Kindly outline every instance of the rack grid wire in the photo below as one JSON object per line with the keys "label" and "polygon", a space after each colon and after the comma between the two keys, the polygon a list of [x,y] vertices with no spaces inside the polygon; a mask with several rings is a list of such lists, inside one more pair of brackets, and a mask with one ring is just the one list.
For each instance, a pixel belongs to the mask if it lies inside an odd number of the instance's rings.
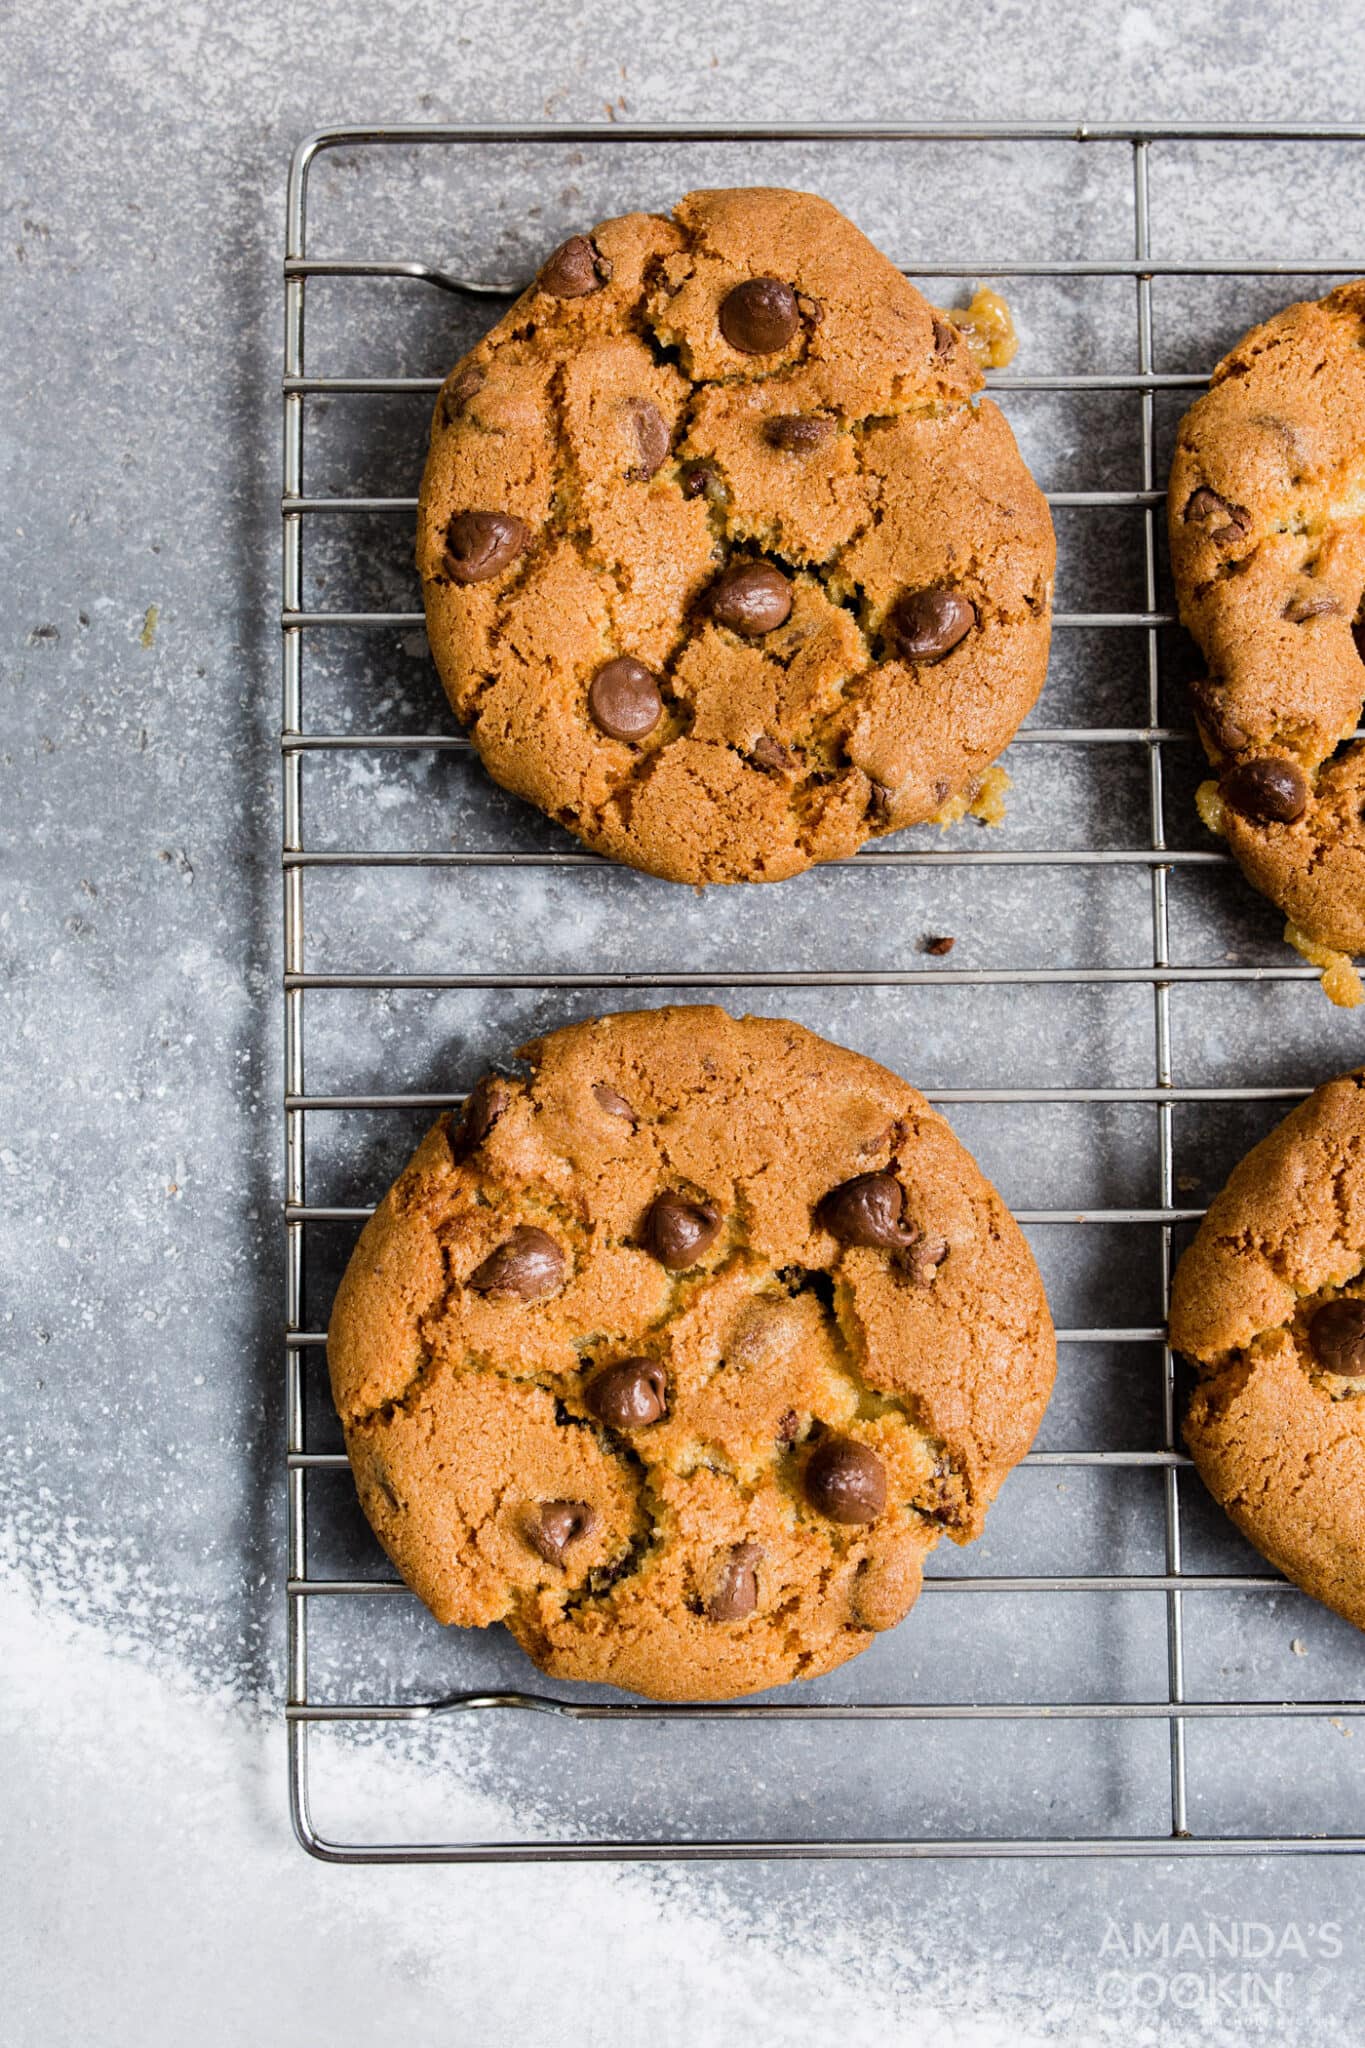
{"label": "rack grid wire", "polygon": [[[1208,369],[1159,373],[1152,348],[1154,278],[1337,277],[1365,267],[1347,260],[1162,261],[1152,254],[1150,158],[1160,144],[1360,144],[1365,128],[1086,125],[651,127],[612,126],[333,128],[312,136],[295,151],[289,174],[285,267],[283,562],[283,861],[288,1755],[291,1811],[300,1842],[323,1860],[381,1862],[882,1857],[1178,1856],[1360,1851],[1365,1834],[1216,1834],[1191,1828],[1186,1726],[1203,1720],[1337,1718],[1365,1713],[1365,1699],[1188,1698],[1184,1601],[1190,1595],[1286,1593],[1274,1573],[1191,1572],[1183,1567],[1177,1377],[1163,1322],[1058,1329],[1061,1344],[1146,1346],[1160,1358],[1162,1448],[1032,1452],[1029,1466],[1153,1469],[1160,1474],[1164,1571],[926,1576],[926,1593],[997,1593],[1028,1599],[1086,1592],[1135,1593],[1165,1604],[1164,1696],[1148,1700],[747,1702],[710,1706],[588,1700],[504,1690],[417,1701],[320,1702],[309,1695],[309,1609],[314,1600],[410,1595],[394,1579],[317,1577],[309,1572],[309,1476],[347,1468],[345,1454],[307,1447],[305,1365],[322,1366],[326,1333],[305,1324],[305,1236],[317,1223],[360,1225],[370,1209],[308,1202],[306,1120],[315,1111],[436,1109],[461,1103],[459,1093],[309,1093],[304,1076],[305,999],[315,990],[623,990],[1133,985],[1151,990],[1152,1085],[926,1089],[936,1104],[1153,1105],[1157,1122],[1157,1197],[1152,1207],[1015,1208],[1020,1223],[1157,1227],[1162,1304],[1168,1299],[1173,1227],[1202,1213],[1178,1203],[1173,1118],[1177,1104],[1294,1101],[1304,1086],[1178,1086],[1173,1073],[1170,995],[1179,984],[1314,980],[1310,966],[1172,965],[1168,893],[1174,872],[1230,865],[1221,852],[1167,846],[1163,752],[1194,737],[1161,721],[1161,631],[1173,614],[1160,608],[1154,404],[1160,391],[1197,392]],[[304,878],[318,868],[601,868],[598,856],[571,850],[316,850],[305,845],[302,767],[307,754],[469,752],[461,734],[309,732],[304,725],[304,649],[314,635],[345,629],[420,629],[422,611],[310,610],[302,600],[305,520],[415,511],[415,497],[304,494],[304,406],[310,396],[435,394],[440,377],[306,374],[304,303],[309,279],[416,280],[465,302],[505,302],[521,284],[462,277],[410,254],[382,260],[309,256],[309,174],[324,152],[504,145],[598,149],[717,143],[824,145],[1115,144],[1131,156],[1131,258],[903,262],[907,274],[957,279],[1092,278],[1132,281],[1137,370],[990,377],[990,394],[1132,392],[1138,400],[1140,483],[1136,489],[1049,492],[1054,508],[1131,508],[1141,522],[1143,602],[1137,610],[1056,611],[1054,626],[1140,634],[1145,642],[1145,724],[1025,727],[1015,747],[1140,748],[1146,759],[1148,843],[1138,848],[1015,849],[873,846],[856,855],[857,867],[1035,867],[1146,870],[1150,877],[1149,961],[1128,966],[548,972],[308,972],[305,965]],[[428,1723],[472,1712],[550,1714],[568,1722],[708,1720],[794,1722],[1165,1722],[1169,1736],[1169,1827],[1149,1833],[793,1839],[333,1840],[318,1830],[309,1793],[310,1731],[320,1724]]]}

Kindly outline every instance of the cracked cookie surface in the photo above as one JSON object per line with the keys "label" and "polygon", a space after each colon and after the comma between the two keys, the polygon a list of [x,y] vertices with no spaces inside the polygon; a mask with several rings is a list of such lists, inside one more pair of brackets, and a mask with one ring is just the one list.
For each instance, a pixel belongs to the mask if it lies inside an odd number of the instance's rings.
{"label": "cracked cookie surface", "polygon": [[1362,1628],[1365,1620],[1365,1069],[1320,1087],[1244,1158],[1212,1205],[1174,1277],[1170,1340],[1201,1372],[1185,1424],[1186,1441],[1206,1485],[1249,1540],[1287,1577]]}
{"label": "cracked cookie surface", "polygon": [[1275,902],[1310,945],[1346,954],[1365,952],[1365,744],[1346,739],[1359,726],[1365,687],[1365,284],[1364,280],[1340,287],[1319,302],[1295,304],[1246,335],[1215,369],[1209,391],[1186,413],[1179,430],[1168,496],[1172,563],[1182,619],[1199,643],[1210,671],[1193,691],[1199,730],[1221,783],[1201,801],[1253,885]]}
{"label": "cracked cookie surface", "polygon": [[451,702],[493,777],[607,855],[679,882],[775,880],[856,851],[866,838],[930,819],[975,788],[1037,697],[1046,671],[1055,549],[1049,512],[960,335],[832,205],[809,194],[751,189],[691,193],[670,216],[627,215],[565,243],[510,312],[449,375],[437,403],[419,507],[417,553],[432,651]]}
{"label": "cracked cookie surface", "polygon": [[611,1016],[569,1027],[524,1048],[525,1076],[487,1076],[460,1119],[442,1116],[365,1228],[337,1295],[327,1345],[332,1384],[362,1504],[388,1555],[440,1621],[474,1626],[501,1621],[546,1672],[672,1699],[725,1697],[832,1670],[905,1615],[920,1591],[922,1560],[944,1532],[966,1542],[1037,1429],[1055,1376],[1055,1345],[1043,1289],[1018,1225],[940,1116],[888,1070],[790,1023],[692,1007]]}

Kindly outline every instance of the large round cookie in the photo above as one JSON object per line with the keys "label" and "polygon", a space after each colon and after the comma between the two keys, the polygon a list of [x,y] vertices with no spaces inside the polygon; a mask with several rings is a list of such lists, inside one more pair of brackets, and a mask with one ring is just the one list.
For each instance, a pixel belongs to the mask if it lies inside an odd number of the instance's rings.
{"label": "large round cookie", "polygon": [[1055,1342],[1039,1275],[1013,1218],[941,1118],[897,1076],[792,1024],[694,1007],[611,1016],[565,1029],[526,1048],[527,1078],[486,1077],[458,1125],[442,1116],[365,1228],[338,1293],[327,1344],[332,1382],[363,1507],[398,1569],[443,1623],[504,1623],[546,1671],[670,1699],[725,1697],[832,1670],[906,1615],[920,1589],[922,1559],[945,1531],[965,1542],[1036,1430],[1054,1378]]}
{"label": "large round cookie", "polygon": [[1175,1275],[1170,1338],[1202,1372],[1184,1427],[1189,1448],[1206,1485],[1253,1544],[1288,1577],[1359,1626],[1365,1625],[1365,1315],[1365,1069],[1323,1085],[1246,1156],[1212,1205]]}
{"label": "large round cookie", "polygon": [[680,882],[774,880],[855,851],[868,837],[957,811],[1036,699],[1046,671],[1055,548],[1049,514],[999,410],[975,396],[981,381],[963,338],[839,212],[810,194],[756,189],[692,193],[669,218],[638,214],[611,221],[557,249],[510,312],[449,375],[437,404],[420,500],[417,553],[431,646],[451,702],[492,775],[607,855]]}
{"label": "large round cookie", "polygon": [[1364,279],[1334,291],[1321,301],[1291,306],[1244,337],[1214,370],[1211,387],[1181,422],[1169,486],[1170,550],[1182,618],[1199,643],[1210,673],[1194,690],[1199,729],[1221,781],[1200,802],[1207,820],[1223,833],[1246,874],[1313,946],[1355,954],[1365,949],[1365,745],[1340,742],[1359,725],[1365,682],[1362,595],[1365,591],[1365,283]]}

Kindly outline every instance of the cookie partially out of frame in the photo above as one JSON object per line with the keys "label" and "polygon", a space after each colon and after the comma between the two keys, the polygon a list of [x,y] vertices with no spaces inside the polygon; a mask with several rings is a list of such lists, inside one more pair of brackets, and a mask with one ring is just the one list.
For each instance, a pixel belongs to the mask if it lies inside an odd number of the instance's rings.
{"label": "cookie partially out of frame", "polygon": [[833,205],[805,193],[749,189],[691,193],[670,217],[636,214],[607,222],[553,252],[529,290],[449,376],[437,401],[420,501],[417,550],[431,647],[449,698],[493,777],[605,854],[661,876],[693,884],[778,879],[855,851],[867,838],[962,809],[1037,697],[1046,671],[1055,550],[1049,512],[959,333]]}
{"label": "cookie partially out of frame", "polygon": [[1055,1344],[1043,1289],[1019,1227],[942,1118],[896,1075],[793,1024],[694,1007],[612,1016],[564,1029],[525,1048],[526,1078],[486,1077],[459,1121],[442,1116],[364,1230],[338,1293],[327,1344],[333,1390],[363,1507],[395,1565],[442,1623],[503,1623],[544,1671],[668,1699],[722,1698],[833,1670],[906,1615],[920,1591],[922,1560],[942,1535],[966,1542],[1038,1426],[1055,1374]]}
{"label": "cookie partially out of frame", "polygon": [[1365,279],[1339,288],[1319,302],[1294,304],[1245,336],[1214,370],[1211,386],[1181,421],[1169,489],[1170,550],[1181,613],[1208,662],[1208,677],[1194,689],[1198,726],[1220,781],[1200,801],[1207,821],[1223,833],[1248,878],[1281,909],[1309,946],[1353,955],[1365,949],[1365,744],[1341,742],[1358,727],[1365,690],[1365,286]]}
{"label": "cookie partially out of frame", "polygon": [[1201,1375],[1184,1428],[1189,1449],[1207,1486],[1249,1540],[1290,1580],[1365,1629],[1365,1069],[1323,1085],[1246,1156],[1211,1206],[1175,1277],[1171,1310],[1171,1341],[1197,1365]]}

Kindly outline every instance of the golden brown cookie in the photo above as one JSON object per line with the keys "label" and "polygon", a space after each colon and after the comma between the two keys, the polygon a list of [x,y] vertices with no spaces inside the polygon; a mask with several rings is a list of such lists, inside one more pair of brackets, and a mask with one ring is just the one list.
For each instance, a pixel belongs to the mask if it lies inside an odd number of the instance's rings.
{"label": "golden brown cookie", "polygon": [[502,1621],[543,1670],[669,1699],[725,1697],[832,1670],[906,1615],[920,1589],[922,1559],[945,1531],[965,1542],[1036,1431],[1055,1375],[1055,1341],[1038,1272],[1013,1218],[939,1115],[894,1074],[791,1023],[692,1007],[610,1016],[564,1029],[525,1048],[526,1078],[487,1077],[471,1095],[462,1123],[442,1116],[364,1230],[337,1296],[328,1341],[331,1381],[363,1507],[395,1565],[440,1621],[472,1626]]}
{"label": "golden brown cookie", "polygon": [[1280,907],[1310,945],[1349,954],[1365,951],[1365,747],[1342,739],[1358,727],[1365,690],[1365,283],[1364,279],[1335,290],[1320,302],[1293,305],[1245,336],[1214,371],[1210,387],[1181,422],[1170,480],[1168,505],[1173,569],[1182,618],[1200,645],[1210,673],[1194,690],[1198,726],[1220,782],[1200,794],[1204,819],[1223,834],[1250,881]]}
{"label": "golden brown cookie", "polygon": [[492,775],[604,853],[666,878],[693,883],[779,879],[856,850],[866,838],[932,818],[974,787],[1037,698],[1046,671],[1055,549],[1048,510],[958,331],[829,203],[804,193],[759,189],[689,194],[670,217],[632,214],[573,238],[548,259],[534,285],[449,376],[437,403],[420,501],[417,553],[432,651],[450,699]]}
{"label": "golden brown cookie", "polygon": [[1174,1277],[1170,1338],[1201,1370],[1184,1429],[1191,1453],[1207,1486],[1250,1541],[1286,1576],[1356,1624],[1365,1625],[1365,1124],[1365,1069],[1320,1087],[1244,1158],[1212,1205]]}

